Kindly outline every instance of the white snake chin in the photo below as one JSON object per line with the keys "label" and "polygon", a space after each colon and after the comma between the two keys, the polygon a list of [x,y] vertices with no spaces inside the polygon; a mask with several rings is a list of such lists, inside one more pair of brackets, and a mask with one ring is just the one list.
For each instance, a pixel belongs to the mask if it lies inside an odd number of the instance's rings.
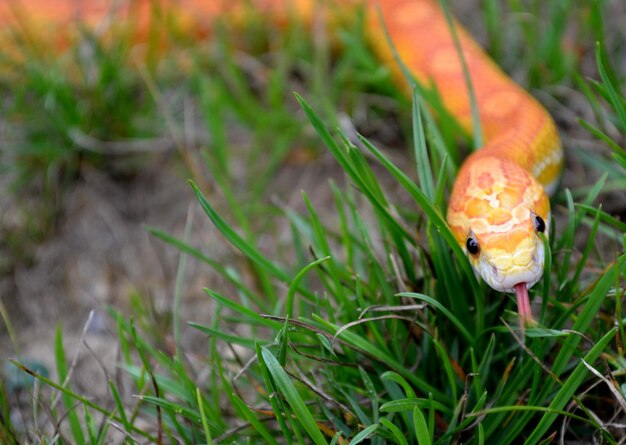
{"label": "white snake chin", "polygon": [[543,242],[536,236],[532,251],[525,254],[530,257],[529,264],[521,266],[516,265],[504,270],[498,268],[490,261],[489,256],[485,254],[481,254],[478,264],[474,264],[474,268],[477,274],[494,289],[501,292],[515,293],[514,285],[521,283],[526,283],[528,290],[543,277],[545,255]]}

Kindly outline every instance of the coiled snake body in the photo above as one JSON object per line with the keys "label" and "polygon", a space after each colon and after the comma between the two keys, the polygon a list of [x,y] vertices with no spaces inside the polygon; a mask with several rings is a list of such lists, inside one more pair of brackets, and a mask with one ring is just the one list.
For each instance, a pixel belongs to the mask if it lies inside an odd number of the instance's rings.
{"label": "coiled snake body", "polygon": [[[519,315],[523,324],[532,319],[527,290],[542,277],[544,263],[544,248],[539,233],[543,232],[547,237],[550,224],[550,208],[548,196],[556,188],[562,165],[562,150],[554,122],[543,107],[502,72],[458,24],[458,36],[475,94],[485,145],[465,160],[458,174],[450,199],[447,215],[448,224],[477,272],[494,290],[517,293]],[[381,59],[398,71],[380,21],[380,16],[401,59],[418,81],[435,86],[448,112],[470,133],[472,125],[470,101],[461,63],[447,21],[437,2],[433,0],[366,0],[369,38]],[[269,0],[237,1],[171,0],[172,11],[180,15],[182,21],[193,26],[228,11],[233,13],[251,4],[266,14],[287,18],[285,10],[311,16],[315,7],[332,2],[329,11],[344,10],[354,7],[358,0],[329,2]],[[44,6],[37,0],[21,0],[19,8],[23,16],[30,16],[49,25],[64,25],[79,16],[89,23],[99,23],[114,2],[59,0]],[[7,0],[0,0],[0,22],[7,22],[16,13],[7,9]],[[148,12],[148,0],[135,0],[132,5],[143,4]]]}

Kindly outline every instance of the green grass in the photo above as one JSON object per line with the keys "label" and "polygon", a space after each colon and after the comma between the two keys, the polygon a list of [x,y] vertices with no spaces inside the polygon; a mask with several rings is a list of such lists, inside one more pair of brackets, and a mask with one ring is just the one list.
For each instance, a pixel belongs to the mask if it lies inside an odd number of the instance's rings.
{"label": "green grass", "polygon": [[[560,84],[581,92],[595,121],[580,120],[579,132],[588,132],[605,151],[589,152],[567,146],[567,155],[589,167],[598,179],[559,191],[553,202],[558,224],[547,244],[549,268],[531,294],[542,299],[538,326],[520,334],[512,298],[492,291],[478,281],[445,222],[445,198],[459,163],[453,123],[436,121],[417,91],[411,108],[367,49],[359,21],[337,33],[341,43],[352,50],[332,55],[330,48],[310,45],[298,25],[272,33],[257,51],[283,55],[279,62],[272,62],[260,89],[248,80],[254,75],[219,37],[215,59],[206,58],[206,47],[191,47],[192,68],[183,84],[174,86],[160,79],[158,71],[137,72],[123,62],[110,61],[118,77],[144,80],[134,85],[155,102],[139,106],[125,95],[125,83],[118,86],[111,103],[94,102],[85,106],[93,117],[123,101],[124,121],[164,122],[175,141],[179,102],[167,107],[163,96],[170,88],[194,97],[212,141],[202,155],[205,164],[190,169],[191,187],[207,217],[224,238],[245,260],[223,265],[197,247],[152,227],[148,231],[218,273],[229,285],[222,289],[205,289],[207,297],[217,308],[212,319],[180,320],[180,299],[175,300],[164,330],[141,297],[135,297],[131,316],[109,309],[117,327],[120,355],[117,365],[127,380],[109,379],[110,399],[96,401],[72,388],[72,360],[64,349],[62,330],[58,328],[54,345],[57,373],[54,379],[14,363],[39,381],[37,411],[42,409],[58,428],[52,430],[28,423],[31,435],[46,443],[58,434],[64,443],[96,444],[124,435],[127,443],[387,443],[410,444],[451,443],[547,443],[563,435],[568,441],[619,443],[626,437],[623,430],[626,363],[624,359],[624,285],[626,281],[625,224],[599,204],[608,192],[624,194],[626,118],[623,73],[618,72],[618,50],[605,46],[601,2],[576,7],[562,0],[547,8],[534,1],[529,14],[520,14],[521,2],[511,0],[503,10],[499,2],[486,2],[485,21],[494,57],[507,68],[522,69],[527,87],[560,104],[569,98],[551,92]],[[61,69],[56,75],[60,89],[40,78],[44,65],[37,64],[23,74],[45,94],[67,98],[63,111],[46,117],[62,120],[39,131],[29,128],[50,112],[36,107],[42,97],[16,103],[17,110],[27,116],[24,144],[36,151],[49,131],[52,152],[67,146],[67,134],[77,125],[87,134],[112,134],[94,118],[77,115],[73,101],[75,81]],[[290,151],[303,145],[330,152],[345,174],[345,182],[323,182],[302,194],[305,212],[271,205],[268,195],[272,178]],[[415,165],[396,165],[372,137],[348,135],[339,127],[338,111],[360,111],[372,93],[394,97]],[[566,23],[593,16],[580,39],[592,52],[598,74],[592,81],[581,74],[574,55],[562,47]],[[82,152],[71,147],[60,159],[36,155],[38,165],[19,158],[9,168],[41,179],[63,159],[80,172]],[[19,443],[27,436],[12,423],[9,408],[15,394],[5,386],[0,393],[0,443]],[[330,189],[336,217],[332,223],[310,200],[320,187]],[[203,351],[184,351],[179,340],[183,328],[207,336]],[[291,228],[290,239],[282,243],[271,228],[280,220]],[[260,233],[276,236],[276,247],[271,255],[261,246]],[[230,139],[232,128],[249,136],[246,146],[235,146]],[[112,137],[140,138],[144,131],[132,126]],[[389,120],[389,110],[377,109],[369,119]],[[504,18],[511,24],[504,44],[499,44]],[[212,183],[203,185],[197,171],[211,171]],[[234,169],[244,164],[247,177],[237,180]],[[170,330],[175,341],[175,351],[165,348]],[[225,199],[219,209],[213,197],[217,190]],[[609,378],[610,389],[588,367]],[[107,159],[89,161],[106,166]]]}

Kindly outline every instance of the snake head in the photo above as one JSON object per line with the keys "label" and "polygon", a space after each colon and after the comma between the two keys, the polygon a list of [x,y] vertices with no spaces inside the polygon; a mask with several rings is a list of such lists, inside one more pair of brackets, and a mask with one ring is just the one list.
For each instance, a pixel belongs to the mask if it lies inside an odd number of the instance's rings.
{"label": "snake head", "polygon": [[540,183],[528,172],[517,164],[498,159],[482,158],[480,164],[461,170],[452,193],[448,215],[448,222],[457,240],[465,251],[476,273],[495,290],[518,294],[519,315],[527,321],[532,319],[528,302],[527,290],[543,277],[545,255],[543,242],[539,234],[549,235],[550,219],[549,199]]}
{"label": "snake head", "polygon": [[527,288],[532,287],[543,275],[545,255],[543,242],[538,233],[547,234],[549,221],[549,216],[542,217],[529,208],[525,207],[516,212],[517,218],[510,228],[503,232],[482,232],[469,230],[465,246],[465,250],[476,272],[496,291],[515,293],[515,286],[521,283],[525,283]]}

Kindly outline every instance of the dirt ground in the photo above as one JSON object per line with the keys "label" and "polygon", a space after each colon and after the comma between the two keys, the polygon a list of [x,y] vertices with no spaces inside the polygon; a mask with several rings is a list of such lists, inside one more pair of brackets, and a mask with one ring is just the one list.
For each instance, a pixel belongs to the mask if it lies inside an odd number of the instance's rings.
{"label": "dirt ground", "polygon": [[[236,264],[238,255],[216,231],[200,207],[179,163],[171,156],[146,157],[146,165],[131,182],[119,182],[104,173],[91,169],[83,172],[83,178],[69,191],[63,202],[63,210],[53,234],[36,248],[33,260],[28,264],[18,264],[13,275],[2,277],[1,286],[3,298],[16,332],[21,358],[41,362],[50,370],[54,369],[52,350],[54,327],[60,322],[70,352],[80,339],[91,310],[94,314],[85,337],[92,347],[96,345],[107,353],[114,353],[115,339],[106,307],[112,306],[123,311],[130,310],[129,300],[133,294],[149,302],[157,313],[171,310],[180,255],[178,250],[147,233],[145,226],[155,227],[183,239],[187,218],[193,220],[188,244],[200,248],[212,258],[225,264]],[[312,194],[315,203],[330,202],[329,187],[318,187],[321,170],[341,181],[339,169],[331,159],[323,157],[306,166],[282,169],[276,180],[274,200],[302,208],[300,190],[317,191]],[[201,288],[229,288],[208,267],[192,259],[187,262],[183,292],[182,316],[184,320],[193,320],[206,323],[211,317],[211,304]],[[16,352],[4,330],[0,344],[0,353],[3,357],[15,356]],[[9,215],[18,205],[10,195],[4,194],[3,215]],[[220,208],[220,195],[209,196],[213,204]],[[275,239],[268,237],[264,248],[269,251]]]}

